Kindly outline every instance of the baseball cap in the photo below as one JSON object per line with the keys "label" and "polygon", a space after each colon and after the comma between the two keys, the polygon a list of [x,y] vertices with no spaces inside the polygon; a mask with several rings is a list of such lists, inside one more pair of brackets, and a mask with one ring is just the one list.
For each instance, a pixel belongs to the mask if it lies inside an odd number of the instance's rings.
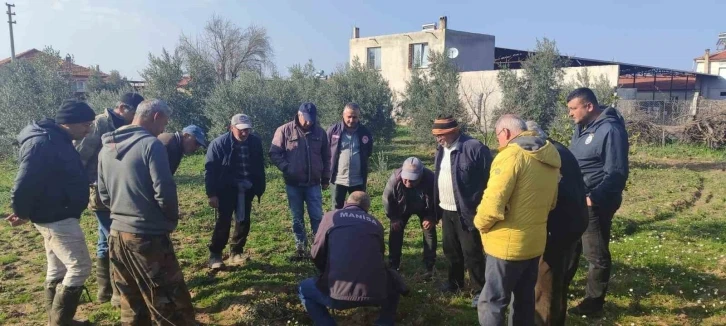
{"label": "baseball cap", "polygon": [[137,108],[137,107],[144,99],[141,95],[137,93],[133,93],[129,92],[122,95],[120,101],[121,102],[126,105],[130,107],[134,112]]}
{"label": "baseball cap", "polygon": [[231,125],[238,129],[239,130],[248,129],[252,129],[252,125],[251,120],[247,115],[243,114],[237,114],[232,117],[231,121]]}
{"label": "baseball cap", "polygon": [[401,176],[403,179],[412,180],[418,180],[422,173],[424,167],[422,162],[418,158],[414,157],[408,157],[404,162],[402,167]]}
{"label": "baseball cap", "polygon": [[194,136],[197,141],[200,145],[201,146],[206,148],[207,147],[207,143],[205,134],[203,130],[199,127],[195,125],[189,125],[182,130],[183,134],[189,134]]}
{"label": "baseball cap", "polygon": [[299,109],[298,112],[302,113],[305,120],[314,123],[316,122],[317,110],[316,106],[312,103],[308,102],[302,104]]}

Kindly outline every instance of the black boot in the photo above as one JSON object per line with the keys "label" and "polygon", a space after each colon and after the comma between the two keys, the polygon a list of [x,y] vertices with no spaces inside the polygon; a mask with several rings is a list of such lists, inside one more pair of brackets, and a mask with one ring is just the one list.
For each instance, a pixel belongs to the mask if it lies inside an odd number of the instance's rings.
{"label": "black boot", "polygon": [[110,272],[109,259],[107,256],[102,258],[97,258],[96,271],[97,282],[98,286],[97,299],[100,302],[107,302],[111,299],[112,293],[111,277]]}
{"label": "black boot", "polygon": [[84,288],[83,286],[73,287],[67,287],[61,284],[57,288],[50,314],[51,319],[50,324],[54,326],[66,326],[83,324],[83,322],[77,322],[73,320],[75,314],[80,301],[81,294]]}
{"label": "black boot", "polygon": [[52,323],[51,322],[51,311],[56,293],[56,288],[58,284],[63,280],[61,279],[50,281],[46,281],[44,285],[44,292],[46,312],[48,315],[48,324]]}

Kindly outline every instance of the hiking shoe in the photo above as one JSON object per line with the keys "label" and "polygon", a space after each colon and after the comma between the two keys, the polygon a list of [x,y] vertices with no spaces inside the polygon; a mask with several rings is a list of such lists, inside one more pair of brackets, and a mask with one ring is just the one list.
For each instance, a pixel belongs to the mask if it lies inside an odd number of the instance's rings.
{"label": "hiking shoe", "polygon": [[604,312],[603,308],[603,304],[596,302],[594,299],[586,298],[575,307],[568,310],[569,313],[579,316],[597,317],[602,316]]}
{"label": "hiking shoe", "polygon": [[430,281],[432,280],[434,276],[434,272],[433,269],[427,269],[427,271],[421,275],[424,281]]}
{"label": "hiking shoe", "polygon": [[233,265],[243,265],[248,262],[250,261],[250,260],[249,256],[245,256],[242,254],[232,254],[230,258],[229,259],[229,263]]}
{"label": "hiking shoe", "polygon": [[224,264],[220,256],[212,255],[209,260],[209,268],[213,270],[219,270],[223,268],[224,266]]}

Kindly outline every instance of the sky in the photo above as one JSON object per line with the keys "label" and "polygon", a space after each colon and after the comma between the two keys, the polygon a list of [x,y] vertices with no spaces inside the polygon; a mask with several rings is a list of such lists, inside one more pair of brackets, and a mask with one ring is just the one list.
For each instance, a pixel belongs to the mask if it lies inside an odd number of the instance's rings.
{"label": "sky", "polygon": [[[561,53],[574,56],[684,70],[693,70],[693,58],[704,54],[706,47],[715,50],[718,32],[726,32],[726,0],[683,1],[679,0],[625,0],[573,1],[569,0],[469,1],[452,0],[444,1],[421,0],[417,1],[247,0],[228,1],[218,0],[177,1],[113,0],[4,0],[16,4],[14,29],[16,54],[32,48],[42,49],[49,45],[63,54],[73,54],[76,63],[84,66],[99,65],[102,71],[119,70],[123,76],[136,80],[147,65],[149,54],[157,55],[164,49],[175,49],[181,34],[197,36],[211,16],[216,14],[244,28],[251,24],[266,27],[275,52],[274,61],[279,71],[285,73],[290,66],[312,60],[317,68],[328,73],[348,61],[348,44],[354,25],[360,28],[361,37],[418,31],[422,24],[436,22],[440,16],[448,16],[448,29],[495,35],[496,46],[526,50],[534,48],[537,38],[547,37],[555,40]],[[4,14],[0,30],[0,58],[10,57],[10,45],[6,19]]]}

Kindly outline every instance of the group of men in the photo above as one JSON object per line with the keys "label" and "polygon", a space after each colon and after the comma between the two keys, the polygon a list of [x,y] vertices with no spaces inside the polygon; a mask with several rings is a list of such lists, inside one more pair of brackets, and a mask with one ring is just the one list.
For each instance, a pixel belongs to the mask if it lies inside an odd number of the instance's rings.
{"label": "group of men", "polygon": [[[301,282],[297,292],[315,324],[335,324],[327,309],[345,309],[361,306],[382,306],[377,324],[393,325],[399,297],[409,292],[400,274],[403,232],[412,215],[417,215],[423,233],[425,277],[432,278],[436,258],[437,224],[442,223],[444,254],[449,264],[445,293],[465,290],[465,272],[469,270],[470,291],[482,325],[503,325],[506,307],[513,301],[510,317],[515,324],[564,325],[567,290],[583,250],[590,265],[586,297],[575,309],[579,315],[601,312],[610,274],[609,234],[613,215],[619,207],[628,173],[627,138],[623,121],[614,108],[601,108],[591,90],[582,87],[568,96],[568,107],[577,127],[569,150],[551,139],[535,124],[507,114],[497,121],[495,131],[500,147],[495,158],[483,143],[461,132],[458,122],[448,115],[435,119],[432,132],[438,144],[432,172],[416,157],[409,158],[390,176],[383,193],[384,210],[390,222],[388,263],[385,263],[384,226],[370,213],[371,199],[366,192],[374,136],[360,121],[360,106],[351,102],[344,107],[342,121],[323,131],[313,102],[302,104],[293,120],[276,129],[268,155],[271,161],[283,174],[296,245],[291,261],[311,258],[321,275]],[[87,206],[98,218],[97,272],[98,300],[120,306],[122,324],[195,325],[193,306],[170,237],[180,219],[174,175],[183,156],[206,146],[205,189],[209,204],[218,213],[209,247],[209,268],[224,269],[223,251],[229,241],[233,218],[234,227],[227,264],[243,264],[254,199],[265,194],[266,178],[262,141],[253,132],[251,118],[241,113],[232,116],[228,131],[207,144],[205,132],[193,124],[176,133],[163,133],[172,111],[163,100],[145,100],[136,93],[124,94],[116,106],[97,116],[85,102],[65,100],[54,118],[32,123],[19,134],[20,164],[12,195],[13,214],[6,219],[14,226],[31,220],[43,237],[48,267],[44,289],[50,325],[71,325],[84,284],[92,265],[78,219]],[[332,210],[323,216],[322,191],[331,187]],[[310,252],[304,216],[306,206],[314,239]]]}

